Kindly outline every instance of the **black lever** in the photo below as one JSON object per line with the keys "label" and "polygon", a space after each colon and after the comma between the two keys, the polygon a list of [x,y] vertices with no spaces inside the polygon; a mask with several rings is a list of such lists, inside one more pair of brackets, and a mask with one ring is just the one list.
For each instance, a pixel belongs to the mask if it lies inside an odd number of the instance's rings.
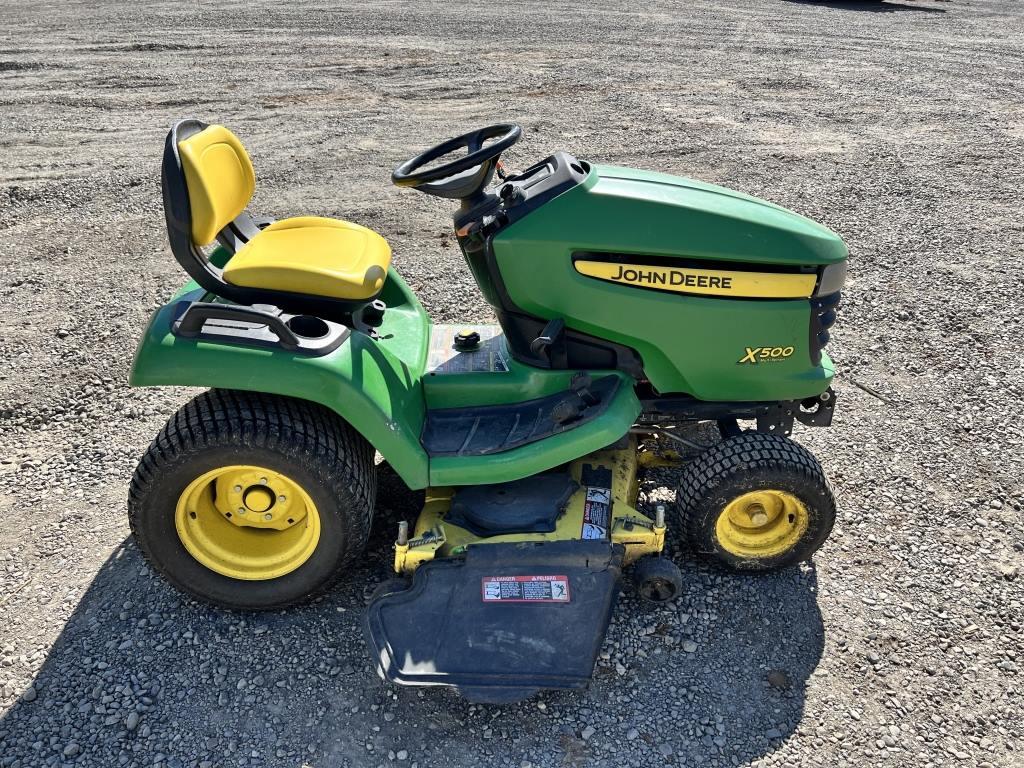
{"label": "black lever", "polygon": [[564,338],[565,324],[563,318],[555,318],[548,322],[539,336],[531,342],[530,349],[533,354],[545,360],[553,367],[557,362],[564,366],[565,362],[565,351]]}

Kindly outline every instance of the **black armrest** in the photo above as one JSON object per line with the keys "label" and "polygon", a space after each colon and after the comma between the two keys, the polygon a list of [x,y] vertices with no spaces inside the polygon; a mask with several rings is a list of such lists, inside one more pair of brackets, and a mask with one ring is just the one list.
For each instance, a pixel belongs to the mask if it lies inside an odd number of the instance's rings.
{"label": "black armrest", "polygon": [[281,347],[291,350],[299,349],[300,344],[299,339],[279,316],[249,307],[201,302],[193,302],[179,319],[174,323],[173,332],[182,337],[194,337],[200,334],[206,321],[214,319],[254,323],[265,325],[278,339]]}

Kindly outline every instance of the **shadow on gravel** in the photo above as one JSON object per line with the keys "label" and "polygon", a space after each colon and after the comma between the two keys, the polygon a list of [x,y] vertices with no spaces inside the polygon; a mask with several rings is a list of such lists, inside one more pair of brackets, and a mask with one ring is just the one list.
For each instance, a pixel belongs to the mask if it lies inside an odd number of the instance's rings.
{"label": "shadow on gravel", "polygon": [[942,14],[946,13],[945,9],[935,8],[888,2],[881,0],[782,0],[792,4],[824,6],[842,10],[874,12],[876,13],[911,12],[935,13]]}
{"label": "shadow on gravel", "polygon": [[415,512],[417,498],[384,472],[379,504],[381,514],[364,565],[320,602],[287,611],[254,615],[215,610],[183,598],[154,575],[130,540],[119,547],[99,570],[36,677],[34,701],[19,701],[0,721],[0,766],[156,766],[166,768],[229,766],[312,766],[447,765],[622,766],[743,764],[772,753],[796,728],[802,717],[805,685],[824,649],[814,569],[795,569],[766,577],[733,576],[691,564],[677,551],[686,579],[686,591],[673,605],[642,604],[628,586],[621,600],[590,690],[580,693],[548,693],[531,701],[503,707],[474,707],[447,690],[392,689],[381,684],[370,666],[361,631],[365,596],[386,573],[394,521]]}

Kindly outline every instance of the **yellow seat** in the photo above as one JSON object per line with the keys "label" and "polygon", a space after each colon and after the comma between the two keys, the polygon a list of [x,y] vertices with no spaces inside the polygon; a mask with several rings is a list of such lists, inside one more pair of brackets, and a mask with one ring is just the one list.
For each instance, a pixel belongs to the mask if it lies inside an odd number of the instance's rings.
{"label": "yellow seat", "polygon": [[[351,301],[373,299],[383,287],[391,257],[390,249],[383,237],[369,229],[347,221],[316,217],[296,217],[275,222],[251,239],[235,253],[224,268],[222,278],[225,283],[240,287],[278,291]],[[211,125],[177,143],[189,200],[190,236],[194,246],[204,246],[214,241],[218,234],[246,209],[255,190],[255,177],[250,158],[238,138],[223,126]]]}
{"label": "yellow seat", "polygon": [[372,230],[343,220],[317,217],[296,217],[275,222],[246,243],[228,262],[223,273],[224,281],[236,286],[278,290],[348,300],[363,300],[375,297],[384,284],[391,257],[390,249],[385,239]]}

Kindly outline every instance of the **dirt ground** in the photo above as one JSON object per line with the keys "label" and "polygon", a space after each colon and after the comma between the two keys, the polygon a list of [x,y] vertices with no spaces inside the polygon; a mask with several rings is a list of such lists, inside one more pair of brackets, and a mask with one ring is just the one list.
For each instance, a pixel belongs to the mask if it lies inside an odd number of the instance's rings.
{"label": "dirt ground", "polygon": [[[39,766],[512,766],[1024,766],[1021,659],[1024,650],[1024,422],[1020,416],[1024,152],[1024,19],[1016,0],[886,2],[695,0],[688,2],[403,3],[380,0],[324,7],[307,2],[0,2],[0,683],[0,768]],[[663,170],[741,189],[820,220],[846,238],[852,269],[830,351],[839,366],[837,419],[832,429],[798,431],[832,477],[840,507],[840,523],[812,565],[761,577],[734,576],[695,562],[676,537],[670,547],[687,580],[680,599],[655,608],[623,595],[591,688],[580,694],[549,694],[511,707],[472,706],[447,691],[392,690],[376,679],[360,634],[365,589],[384,576],[394,520],[415,514],[413,496],[387,477],[367,562],[324,599],[299,610],[256,616],[220,612],[184,599],[152,574],[129,539],[124,504],[129,477],[152,436],[192,391],[127,389],[131,353],[151,310],[185,280],[167,250],[159,194],[159,159],[167,126],[186,115],[227,124],[247,142],[258,172],[255,210],[279,217],[302,212],[344,217],[377,229],[391,241],[396,263],[437,321],[490,319],[451,236],[448,205],[389,185],[390,169],[422,148],[472,127],[508,119],[523,124],[526,138],[506,157],[514,168],[561,148],[588,160]],[[654,482],[647,499],[667,493]]]}

